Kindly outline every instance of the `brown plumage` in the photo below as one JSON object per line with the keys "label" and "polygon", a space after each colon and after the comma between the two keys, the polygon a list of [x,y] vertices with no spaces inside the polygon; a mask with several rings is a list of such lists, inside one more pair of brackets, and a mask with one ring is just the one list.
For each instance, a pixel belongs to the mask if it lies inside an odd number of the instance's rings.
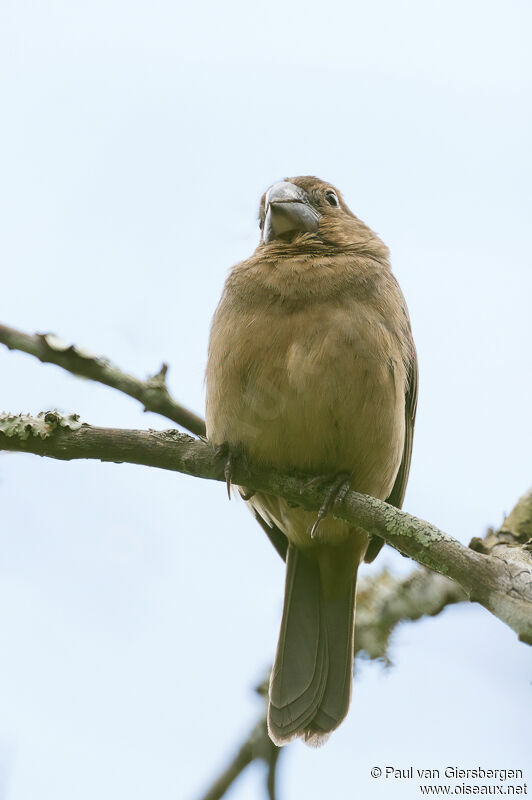
{"label": "brown plumage", "polygon": [[[331,476],[346,474],[351,488],[401,506],[408,478],[417,392],[416,358],[405,301],[389,266],[388,249],[376,235],[348,209],[337,189],[314,177],[298,177],[276,184],[263,196],[260,209],[261,240],[253,256],[232,268],[213,320],[207,369],[207,435],[216,444],[227,444],[231,453],[244,452],[253,467]],[[298,735],[311,744],[320,744],[345,716],[349,706],[352,678],[355,592],[358,563],[376,555],[381,543],[369,540],[365,532],[327,515],[313,539],[310,534],[317,515],[265,494],[255,494],[247,503],[273,528],[280,530],[288,540],[285,600],[278,647],[271,678],[268,723],[271,739],[280,746]]]}

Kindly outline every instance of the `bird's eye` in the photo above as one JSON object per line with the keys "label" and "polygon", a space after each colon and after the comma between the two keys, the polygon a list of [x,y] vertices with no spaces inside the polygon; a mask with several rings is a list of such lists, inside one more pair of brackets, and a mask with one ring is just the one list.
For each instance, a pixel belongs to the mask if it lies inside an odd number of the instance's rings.
{"label": "bird's eye", "polygon": [[328,204],[334,207],[338,207],[339,206],[339,202],[338,198],[336,194],[333,190],[327,190],[325,193],[325,198]]}

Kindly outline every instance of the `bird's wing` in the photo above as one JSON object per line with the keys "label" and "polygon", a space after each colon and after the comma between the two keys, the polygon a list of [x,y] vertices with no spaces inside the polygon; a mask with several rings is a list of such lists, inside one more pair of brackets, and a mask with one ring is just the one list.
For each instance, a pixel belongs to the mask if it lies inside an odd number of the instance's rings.
{"label": "bird's wing", "polygon": [[[393,488],[385,502],[398,508],[402,507],[407,484],[411,461],[414,425],[417,407],[418,385],[418,367],[415,349],[414,349],[408,373],[408,381],[405,399],[405,437],[403,455]],[[370,542],[364,559],[368,564],[376,558],[385,541],[379,537],[373,537]]]}

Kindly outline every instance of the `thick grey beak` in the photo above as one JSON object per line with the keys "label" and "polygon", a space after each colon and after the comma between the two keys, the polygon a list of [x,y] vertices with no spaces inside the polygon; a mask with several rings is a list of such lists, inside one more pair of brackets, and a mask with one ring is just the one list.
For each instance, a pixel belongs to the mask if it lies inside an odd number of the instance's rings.
{"label": "thick grey beak", "polygon": [[273,185],[267,192],[265,200],[266,214],[263,237],[265,244],[292,232],[309,232],[317,230],[320,215],[310,203],[308,195],[304,190],[292,183],[284,181]]}

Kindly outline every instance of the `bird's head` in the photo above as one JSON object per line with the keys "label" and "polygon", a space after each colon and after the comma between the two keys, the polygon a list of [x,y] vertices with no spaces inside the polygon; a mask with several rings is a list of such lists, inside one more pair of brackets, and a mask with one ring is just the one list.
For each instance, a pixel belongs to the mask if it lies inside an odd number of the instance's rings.
{"label": "bird's head", "polygon": [[385,245],[363,222],[354,215],[344,201],[340,192],[332,185],[311,175],[286,179],[271,186],[261,198],[259,217],[262,238],[257,251],[266,250],[288,255],[294,250],[339,250],[368,248],[386,251]]}

